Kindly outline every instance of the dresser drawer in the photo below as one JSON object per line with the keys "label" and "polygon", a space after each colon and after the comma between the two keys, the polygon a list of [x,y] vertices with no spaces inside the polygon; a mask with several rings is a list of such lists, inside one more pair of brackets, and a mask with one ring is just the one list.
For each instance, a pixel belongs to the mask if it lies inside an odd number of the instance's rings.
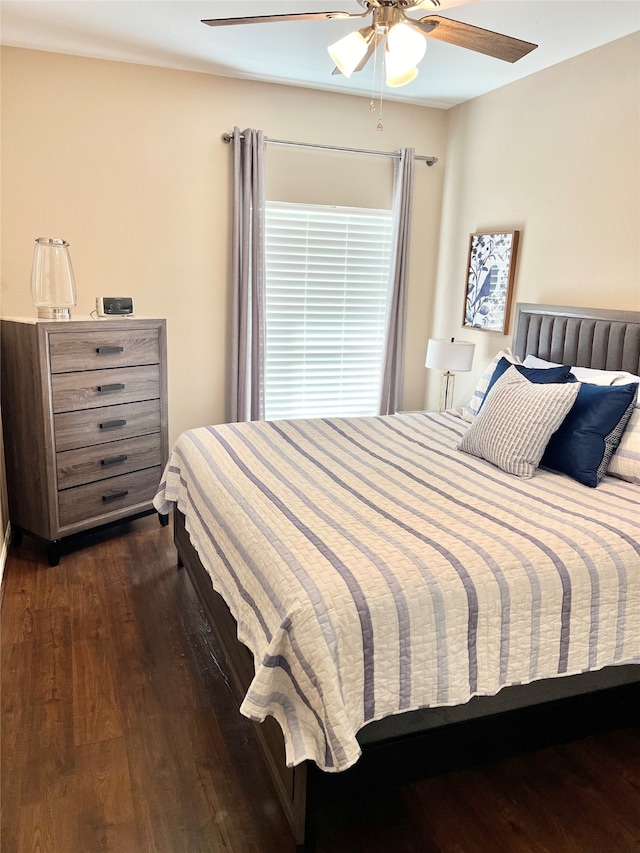
{"label": "dresser drawer", "polygon": [[155,495],[163,469],[158,466],[153,468],[122,475],[86,485],[79,486],[59,492],[59,516],[60,526],[64,528],[79,522],[94,520],[99,523],[99,517],[144,503],[150,503]]}
{"label": "dresser drawer", "polygon": [[58,373],[150,364],[156,364],[160,362],[159,335],[157,329],[112,330],[93,330],[88,331],[54,332],[49,333],[49,348],[51,373]]}
{"label": "dresser drawer", "polygon": [[58,413],[100,407],[109,405],[154,399],[160,397],[160,372],[158,364],[147,366],[58,374],[52,377],[53,412]]}
{"label": "dresser drawer", "polygon": [[160,433],[150,435],[110,442],[105,444],[65,451],[57,453],[56,459],[58,476],[57,485],[60,490],[163,464]]}
{"label": "dresser drawer", "polygon": [[161,412],[159,399],[145,402],[111,406],[54,415],[55,444],[57,452],[100,444],[161,431]]}

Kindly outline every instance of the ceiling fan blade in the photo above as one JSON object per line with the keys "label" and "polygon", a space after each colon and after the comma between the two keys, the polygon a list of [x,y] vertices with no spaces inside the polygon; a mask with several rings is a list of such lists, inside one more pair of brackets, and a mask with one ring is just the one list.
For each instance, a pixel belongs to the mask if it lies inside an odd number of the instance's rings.
{"label": "ceiling fan blade", "polygon": [[357,67],[355,68],[353,73],[361,71],[366,65],[373,55],[377,46],[383,39],[385,35],[374,32],[368,45],[367,51]]}
{"label": "ceiling fan blade", "polygon": [[401,4],[403,11],[424,11],[433,10],[444,11],[456,6],[467,5],[477,2],[479,0],[405,0]]}
{"label": "ceiling fan blade", "polygon": [[459,22],[436,15],[429,15],[417,21],[405,17],[405,21],[420,30],[425,36],[436,39],[512,63],[517,61],[535,49],[537,45],[522,40],[464,23]]}
{"label": "ceiling fan blade", "polygon": [[401,6],[404,11],[412,11],[418,9],[425,9],[429,8],[433,9],[441,7],[442,3],[438,0],[403,0]]}
{"label": "ceiling fan blade", "polygon": [[314,12],[272,15],[228,18],[214,19],[205,19],[200,22],[212,27],[245,24],[296,21],[323,19],[338,19],[361,18],[370,13],[368,11],[362,14],[355,14],[339,11],[331,11],[327,12]]}

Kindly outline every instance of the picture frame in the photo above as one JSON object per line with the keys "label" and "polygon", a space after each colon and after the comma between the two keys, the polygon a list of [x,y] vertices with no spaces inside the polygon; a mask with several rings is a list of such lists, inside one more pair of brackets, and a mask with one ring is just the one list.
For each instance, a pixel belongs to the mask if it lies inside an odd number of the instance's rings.
{"label": "picture frame", "polygon": [[507,335],[519,236],[519,230],[504,230],[503,231],[475,232],[470,235],[466,274],[465,294],[463,310],[463,327]]}

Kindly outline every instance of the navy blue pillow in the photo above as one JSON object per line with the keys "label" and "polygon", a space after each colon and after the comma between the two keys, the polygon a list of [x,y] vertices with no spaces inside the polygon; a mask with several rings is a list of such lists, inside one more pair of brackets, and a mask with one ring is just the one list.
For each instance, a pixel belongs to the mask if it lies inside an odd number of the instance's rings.
{"label": "navy blue pillow", "polygon": [[522,365],[514,365],[507,359],[503,357],[497,364],[487,388],[483,399],[480,408],[486,399],[489,392],[495,383],[506,371],[509,367],[514,366],[518,372],[530,381],[537,384],[552,384],[576,381],[575,377],[570,373],[571,365],[562,365],[557,367],[547,368],[529,368]]}
{"label": "navy blue pillow", "polygon": [[560,427],[551,437],[541,461],[541,466],[567,474],[579,482],[591,487],[596,487],[605,474],[611,458],[621,439],[636,402],[638,390],[638,383],[616,386],[599,386],[583,382],[574,405]]}

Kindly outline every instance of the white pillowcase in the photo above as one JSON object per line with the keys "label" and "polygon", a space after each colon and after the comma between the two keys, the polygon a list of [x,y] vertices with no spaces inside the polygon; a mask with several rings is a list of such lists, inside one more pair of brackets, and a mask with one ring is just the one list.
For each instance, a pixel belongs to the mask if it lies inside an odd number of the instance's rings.
{"label": "white pillowcase", "polygon": [[525,358],[523,364],[527,367],[542,369],[554,367],[561,366],[559,363],[551,362],[537,357],[529,354]]}
{"label": "white pillowcase", "polygon": [[572,408],[580,388],[580,382],[570,383],[536,384],[523,377],[514,367],[510,367],[496,382],[481,409],[458,445],[459,450],[487,460],[507,472],[523,478],[530,478],[539,465],[548,442]]}
{"label": "white pillowcase", "polygon": [[497,365],[502,358],[505,358],[513,364],[522,364],[521,360],[507,347],[498,353],[487,366],[479,380],[470,402],[461,413],[462,419],[468,422],[473,422],[481,407],[488,387]]}
{"label": "white pillowcase", "polygon": [[[607,386],[627,384],[635,382],[640,382],[640,377],[634,375],[625,371],[608,371],[591,368],[576,367],[572,367],[571,372],[578,381],[586,382],[602,386]],[[560,366],[558,363],[551,362],[544,360],[532,355],[527,355],[524,361],[524,366],[535,368],[548,368]]]}

